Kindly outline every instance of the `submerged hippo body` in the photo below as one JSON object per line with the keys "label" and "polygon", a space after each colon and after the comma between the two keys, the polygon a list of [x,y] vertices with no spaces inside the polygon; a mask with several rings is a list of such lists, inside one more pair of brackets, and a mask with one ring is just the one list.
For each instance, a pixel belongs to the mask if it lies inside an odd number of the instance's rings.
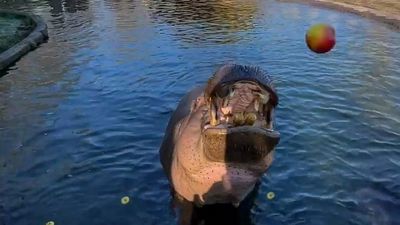
{"label": "submerged hippo body", "polygon": [[197,87],[184,96],[170,119],[160,151],[161,162],[174,192],[183,199],[198,205],[221,203],[231,203],[237,206],[251,191],[259,179],[270,165],[272,161],[274,148],[279,141],[279,133],[273,129],[273,112],[278,103],[278,97],[272,86],[270,78],[258,68],[238,65],[226,65],[218,69],[205,86]]}

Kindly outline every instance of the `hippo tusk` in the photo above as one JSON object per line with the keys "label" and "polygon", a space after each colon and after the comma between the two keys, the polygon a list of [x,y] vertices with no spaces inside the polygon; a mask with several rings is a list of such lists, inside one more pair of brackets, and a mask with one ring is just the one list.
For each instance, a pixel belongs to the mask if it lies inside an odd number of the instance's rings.
{"label": "hippo tusk", "polygon": [[255,99],[254,102],[254,108],[257,113],[259,111],[260,101],[257,99]]}
{"label": "hippo tusk", "polygon": [[270,98],[269,94],[266,94],[258,93],[259,99],[260,97],[260,101],[262,104],[266,104],[269,100],[269,96]]}
{"label": "hippo tusk", "polygon": [[210,101],[210,125],[214,126],[218,125],[217,115],[216,112],[216,108],[211,98]]}

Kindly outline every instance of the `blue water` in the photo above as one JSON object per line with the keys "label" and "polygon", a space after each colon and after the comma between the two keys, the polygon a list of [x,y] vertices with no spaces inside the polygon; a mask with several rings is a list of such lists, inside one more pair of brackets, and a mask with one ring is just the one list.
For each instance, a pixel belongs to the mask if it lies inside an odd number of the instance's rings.
{"label": "blue water", "polygon": [[[228,62],[257,65],[273,75],[281,101],[276,114],[277,127],[282,136],[273,165],[263,178],[252,212],[252,219],[255,224],[391,225],[400,223],[400,32],[380,23],[351,14],[299,4],[265,0],[157,1],[147,0],[49,1],[0,1],[0,8],[17,9],[41,15],[49,25],[49,41],[24,57],[1,75],[0,82],[0,225],[44,224],[52,219],[57,225],[92,224],[175,224],[177,219],[171,211],[168,184],[159,162],[158,151],[166,124],[180,97],[195,85],[203,83],[221,65]],[[330,23],[337,31],[337,45],[329,54],[317,55],[310,52],[304,42],[304,35],[309,26],[321,22]],[[129,205],[121,205],[120,199],[126,195],[132,197]],[[266,194],[271,191],[277,196],[272,200],[267,200]]]}

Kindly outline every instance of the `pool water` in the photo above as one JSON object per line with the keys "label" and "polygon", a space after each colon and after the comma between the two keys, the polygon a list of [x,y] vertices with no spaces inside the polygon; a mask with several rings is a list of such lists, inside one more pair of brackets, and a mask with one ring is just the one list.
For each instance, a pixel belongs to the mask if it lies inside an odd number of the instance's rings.
{"label": "pool water", "polygon": [[[53,220],[57,225],[98,224],[176,224],[177,219],[172,212],[168,184],[160,165],[158,151],[168,119],[182,96],[194,86],[203,83],[220,65],[230,62],[257,65],[265,70],[274,78],[280,101],[276,114],[276,125],[281,134],[281,141],[276,151],[274,164],[263,178],[250,214],[254,224],[394,225],[400,220],[400,32],[380,23],[351,14],[299,4],[267,0],[156,1],[150,0],[105,0],[93,1],[29,0],[0,2],[0,8],[15,9],[40,15],[48,22],[49,41],[25,56],[0,76],[0,225],[44,224]],[[330,24],[336,29],[337,44],[330,53],[322,55],[313,54],[304,43],[304,35],[309,26],[321,22]],[[127,205],[120,204],[123,196],[131,197]],[[276,196],[270,200],[265,196],[272,191]]]}

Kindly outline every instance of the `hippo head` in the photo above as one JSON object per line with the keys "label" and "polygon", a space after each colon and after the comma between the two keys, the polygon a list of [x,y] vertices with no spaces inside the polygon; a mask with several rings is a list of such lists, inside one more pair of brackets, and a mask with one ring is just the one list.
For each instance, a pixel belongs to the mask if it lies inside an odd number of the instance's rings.
{"label": "hippo head", "polygon": [[209,79],[204,95],[208,109],[208,113],[203,119],[202,131],[203,149],[206,157],[211,161],[235,164],[252,164],[263,163],[263,159],[272,151],[279,141],[279,133],[274,130],[274,110],[278,103],[278,97],[275,91],[271,85],[271,79],[257,67],[249,67],[237,65],[228,65],[219,69],[214,76]]}
{"label": "hippo head", "polygon": [[189,114],[180,121],[174,135],[175,143],[171,172],[172,182],[175,190],[181,197],[199,204],[228,203],[239,204],[253,188],[259,179],[271,164],[274,150],[279,141],[280,133],[274,130],[274,110],[278,103],[278,95],[272,86],[270,77],[258,68],[238,65],[224,65],[210,79],[200,95],[192,102]]}

